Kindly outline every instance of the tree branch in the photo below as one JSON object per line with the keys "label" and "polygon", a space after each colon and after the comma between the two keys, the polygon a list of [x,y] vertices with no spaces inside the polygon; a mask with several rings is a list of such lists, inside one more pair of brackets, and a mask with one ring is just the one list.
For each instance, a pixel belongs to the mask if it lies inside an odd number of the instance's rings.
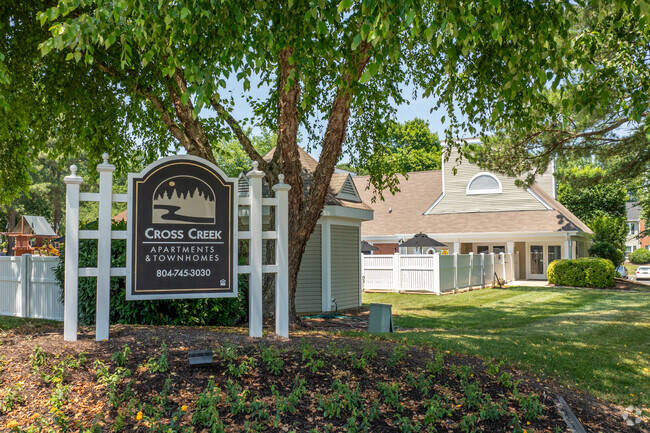
{"label": "tree branch", "polygon": [[[187,149],[190,145],[190,140],[189,138],[182,129],[174,120],[170,114],[168,109],[160,98],[152,93],[151,90],[140,86],[134,81],[133,86],[133,90],[140,95],[151,102],[153,106],[161,115],[161,119],[173,136]],[[113,77],[120,78],[124,81],[124,77],[120,75],[117,71],[102,63],[96,63],[99,69]]]}
{"label": "tree branch", "polygon": [[271,170],[269,165],[254,147],[251,141],[238,122],[215,97],[210,98],[211,105],[222,119],[224,119],[244,150],[253,161],[257,161],[259,165],[259,169],[266,172]]}

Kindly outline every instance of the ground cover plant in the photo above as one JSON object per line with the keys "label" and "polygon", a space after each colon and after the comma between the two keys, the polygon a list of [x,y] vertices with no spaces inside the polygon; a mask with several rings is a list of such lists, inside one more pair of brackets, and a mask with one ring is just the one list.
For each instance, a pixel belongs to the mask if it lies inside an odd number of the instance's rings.
{"label": "ground cover plant", "polygon": [[[567,430],[553,400],[559,392],[568,400],[588,428],[616,432],[625,427],[619,408],[510,370],[499,363],[412,346],[405,342],[395,343],[346,338],[330,333],[301,332],[294,328],[292,340],[250,339],[239,330],[118,325],[111,328],[111,340],[95,343],[92,329],[83,328],[78,342],[63,344],[60,326],[39,334],[18,329],[1,333],[3,367],[0,376],[0,399],[5,402],[0,415],[0,429],[13,432],[62,431],[104,432],[118,431],[157,432],[237,432],[241,431],[322,432],[562,432]],[[212,347],[215,363],[205,367],[189,367],[186,350]],[[630,431],[641,431],[645,424],[639,424]]]}
{"label": "ground cover plant", "polygon": [[487,289],[446,296],[431,296],[400,294],[363,294],[364,305],[372,302],[391,304],[395,324],[400,332],[385,335],[386,338],[406,339],[412,343],[433,345],[445,350],[476,355],[486,359],[496,359],[525,370],[542,378],[552,378],[562,383],[588,392],[598,397],[627,406],[650,407],[650,292],[555,288],[512,287],[504,289]]}

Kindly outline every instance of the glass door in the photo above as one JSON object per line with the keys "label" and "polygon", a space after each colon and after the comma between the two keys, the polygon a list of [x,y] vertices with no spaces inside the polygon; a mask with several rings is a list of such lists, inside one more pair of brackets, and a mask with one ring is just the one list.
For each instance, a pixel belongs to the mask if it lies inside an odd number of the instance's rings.
{"label": "glass door", "polygon": [[559,245],[548,245],[548,254],[547,252],[548,259],[546,263],[546,266],[555,260],[561,259],[561,246]]}
{"label": "glass door", "polygon": [[544,255],[544,245],[530,245],[530,278],[545,278]]}

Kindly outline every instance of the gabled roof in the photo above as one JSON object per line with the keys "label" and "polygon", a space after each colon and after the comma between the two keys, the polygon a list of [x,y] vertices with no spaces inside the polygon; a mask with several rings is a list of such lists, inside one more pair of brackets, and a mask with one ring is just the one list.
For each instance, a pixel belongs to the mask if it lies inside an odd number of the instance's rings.
{"label": "gabled roof", "polygon": [[640,221],[641,217],[641,207],[638,202],[627,202],[626,205],[627,220],[630,221]]}
{"label": "gabled roof", "polygon": [[26,215],[22,217],[22,221],[15,226],[11,233],[26,234],[35,236],[56,237],[57,235],[43,216],[30,216]]}
{"label": "gabled roof", "polygon": [[[373,210],[362,199],[354,184],[352,176],[348,173],[333,173],[330,185],[330,191],[327,195],[325,205],[339,206],[348,208],[366,210]],[[313,178],[318,162],[302,148],[298,147],[302,169],[302,175],[304,187],[304,195],[307,195],[312,184]],[[275,147],[264,156],[265,161],[270,161],[275,151]],[[355,190],[350,195],[350,186]]]}
{"label": "gabled roof", "polygon": [[[425,214],[428,209],[442,194],[442,171],[431,171],[407,173],[408,179],[398,174],[400,192],[393,195],[388,192],[384,193],[384,202],[378,199],[371,206],[374,211],[374,220],[362,223],[362,236],[378,236],[414,233],[522,233],[545,232],[579,232],[592,233],[587,226],[538,185],[534,184],[530,188],[552,209],[544,210],[533,210],[436,214]],[[371,204],[373,193],[368,176],[358,176],[353,178],[362,200]]]}

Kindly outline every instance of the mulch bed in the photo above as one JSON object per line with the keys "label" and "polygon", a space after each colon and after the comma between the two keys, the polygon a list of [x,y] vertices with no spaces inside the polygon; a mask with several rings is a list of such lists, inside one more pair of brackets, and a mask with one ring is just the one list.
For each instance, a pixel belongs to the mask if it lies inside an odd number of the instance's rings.
{"label": "mulch bed", "polygon": [[[216,405],[218,418],[226,432],[252,431],[343,432],[358,429],[373,432],[413,431],[459,432],[484,431],[568,432],[555,404],[556,395],[562,396],[589,432],[648,432],[647,419],[631,427],[625,422],[636,417],[624,408],[603,402],[589,395],[502,367],[497,373],[477,357],[446,355],[438,373],[431,373],[436,358],[434,350],[316,333],[311,328],[350,329],[358,320],[320,326],[318,319],[313,319],[293,330],[289,341],[272,335],[261,339],[248,338],[245,327],[227,330],[182,327],[112,326],[110,341],[95,342],[93,329],[82,328],[78,342],[64,342],[61,327],[32,329],[24,327],[0,334],[0,401],[5,401],[9,391],[20,383],[19,394],[22,400],[0,415],[0,429],[19,431],[42,422],[62,432],[61,425],[67,422],[70,432],[95,425],[96,431],[218,431],[205,422],[191,423],[198,412],[207,414],[198,397],[212,380],[220,389]],[[108,384],[99,382],[96,375],[104,363],[110,373],[121,372],[111,356],[127,344],[130,350],[125,367],[132,373],[116,383],[112,393]],[[217,352],[212,365],[201,367],[188,366],[187,350],[208,348]],[[279,374],[273,374],[261,354],[272,346],[278,348],[283,365]],[[449,413],[430,425],[436,429],[425,429],[433,398]],[[480,411],[487,408],[486,402],[505,402],[502,414],[491,420]],[[167,346],[168,371],[150,372],[160,357],[163,341]],[[81,353],[86,360],[77,368],[70,361],[59,384],[55,367],[65,360],[78,360]],[[542,413],[535,419],[527,419],[524,405],[534,403],[537,398]],[[498,379],[504,372],[520,382],[515,391]],[[43,363],[37,370],[33,369],[35,346],[41,347]],[[278,412],[281,402],[287,402],[291,395],[298,396],[291,409]],[[391,385],[398,391],[398,402],[389,401]],[[305,391],[295,393],[297,380],[304,379]],[[57,390],[67,386],[65,398],[53,396]],[[327,409],[339,409],[338,416],[326,413]],[[512,422],[516,413],[522,429]],[[376,419],[370,415],[374,410],[379,411]],[[249,362],[251,369],[241,368]]]}

